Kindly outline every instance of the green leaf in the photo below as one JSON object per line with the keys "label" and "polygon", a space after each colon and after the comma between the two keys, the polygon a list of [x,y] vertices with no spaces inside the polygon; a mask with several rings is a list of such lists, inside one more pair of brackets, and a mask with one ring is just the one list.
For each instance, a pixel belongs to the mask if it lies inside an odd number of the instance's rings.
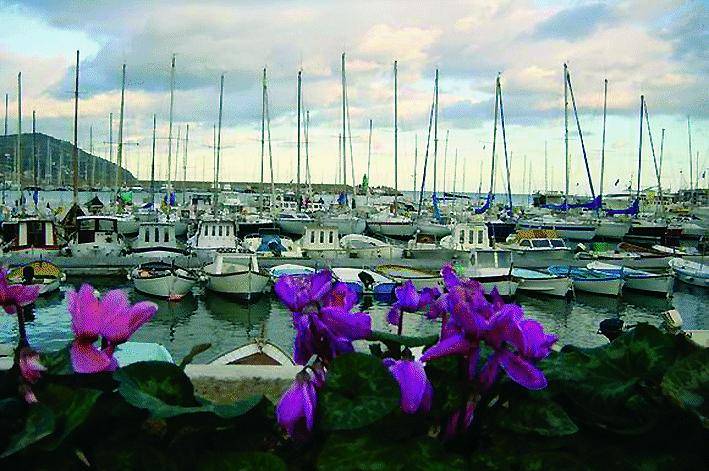
{"label": "green leaf", "polygon": [[709,428],[709,391],[709,349],[705,348],[677,361],[665,375],[662,381],[662,390],[670,399],[680,407],[696,415],[704,428]]}
{"label": "green leaf", "polygon": [[495,424],[503,428],[514,432],[527,434],[532,433],[548,437],[557,437],[575,434],[579,429],[566,412],[559,404],[551,400],[531,397],[527,396],[511,401],[508,408],[502,408]]}
{"label": "green leaf", "polygon": [[445,470],[466,469],[462,458],[454,454],[446,452],[439,441],[425,437],[416,439],[400,441],[389,440],[373,435],[362,435],[353,437],[346,435],[334,435],[327,440],[317,460],[317,468],[321,470],[373,470]]}
{"label": "green leaf", "polygon": [[396,408],[399,403],[399,386],[379,359],[362,353],[350,353],[339,357],[334,360],[328,374],[326,384],[320,394],[319,407],[322,417],[322,424],[326,429],[335,430],[343,430],[354,429],[366,426],[380,419]]}
{"label": "green leaf", "polygon": [[63,348],[57,351],[45,352],[40,353],[40,361],[47,369],[46,375],[73,375],[74,373],[70,355],[70,348],[71,344],[68,344]]}
{"label": "green leaf", "polygon": [[157,361],[147,361],[134,363],[121,368],[114,373],[114,379],[120,383],[119,390],[129,387],[155,398],[168,405],[187,407],[199,405],[194,396],[194,389],[192,383],[179,366],[170,363]]}
{"label": "green leaf", "polygon": [[37,403],[30,406],[24,426],[21,430],[12,436],[8,446],[0,456],[0,458],[5,458],[18,452],[39,441],[53,432],[55,424],[54,416],[50,408],[41,403]]}
{"label": "green leaf", "polygon": [[179,364],[179,367],[184,370],[186,366],[190,364],[196,356],[212,347],[212,343],[203,343],[194,346],[187,355],[183,358]]}
{"label": "green leaf", "polygon": [[276,455],[272,453],[258,452],[214,452],[199,458],[199,470],[205,471],[285,471],[287,468],[285,463]]}
{"label": "green leaf", "polygon": [[56,432],[44,445],[44,449],[53,450],[60,446],[63,440],[67,437],[86,420],[102,392],[94,389],[80,388],[70,388],[57,384],[49,384],[45,386],[38,395],[39,401],[52,409],[55,418]]}
{"label": "green leaf", "polygon": [[425,336],[407,336],[399,335],[383,331],[372,331],[368,339],[371,341],[380,341],[386,344],[391,342],[392,343],[411,348],[422,346],[429,346],[435,344],[438,340],[439,336],[437,334]]}

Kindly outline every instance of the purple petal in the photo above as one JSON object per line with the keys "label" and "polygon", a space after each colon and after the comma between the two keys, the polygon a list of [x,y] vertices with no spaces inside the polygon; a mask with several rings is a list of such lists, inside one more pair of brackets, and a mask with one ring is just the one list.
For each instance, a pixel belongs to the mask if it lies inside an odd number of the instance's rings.
{"label": "purple petal", "polygon": [[490,326],[485,338],[486,342],[496,349],[501,348],[503,343],[506,342],[516,347],[520,352],[524,347],[524,338],[520,324],[520,319],[523,314],[520,306],[511,304],[507,304],[490,318]]}
{"label": "purple petal", "polygon": [[401,309],[398,303],[394,303],[390,309],[387,314],[387,322],[392,325],[398,325],[401,319],[402,313]]}
{"label": "purple petal", "polygon": [[358,298],[358,294],[345,283],[338,282],[334,284],[330,290],[322,296],[322,305],[324,306],[337,307],[349,311],[356,305]]}
{"label": "purple petal", "polygon": [[305,415],[303,399],[304,395],[302,391],[303,385],[297,377],[288,390],[283,394],[276,407],[276,415],[277,421],[287,432],[289,436],[294,437],[296,434],[296,428],[299,421]]}
{"label": "purple petal", "polygon": [[446,264],[441,270],[441,275],[442,275],[445,287],[449,290],[454,287],[460,285],[460,280],[454,271],[452,266],[450,264]]}
{"label": "purple petal", "polygon": [[294,343],[294,363],[302,365],[306,365],[309,361],[315,351],[313,335],[312,334],[309,315],[294,315],[293,321],[296,332]]}
{"label": "purple petal", "polygon": [[317,395],[314,385],[308,381],[303,386],[303,406],[306,428],[308,432],[312,431],[314,427],[315,416],[315,412],[317,404]]}
{"label": "purple petal", "polygon": [[554,335],[546,334],[541,324],[535,320],[531,319],[526,319],[520,323],[524,338],[524,348],[521,353],[525,356],[534,359],[541,359],[547,357],[551,351],[551,347],[558,338]]}
{"label": "purple petal", "polygon": [[332,286],[332,273],[328,270],[322,270],[315,273],[309,277],[310,284],[309,293],[310,300],[320,300],[323,296],[329,292]]}
{"label": "purple petal", "polygon": [[500,362],[498,353],[493,353],[488,357],[486,362],[481,369],[478,376],[478,380],[483,391],[488,390],[493,385],[497,378],[499,369]]}
{"label": "purple petal", "polygon": [[98,349],[91,343],[83,342],[76,340],[71,345],[70,354],[74,371],[78,373],[95,373],[110,370],[112,365],[111,357],[105,352]]}
{"label": "purple petal", "polygon": [[420,407],[427,388],[428,380],[422,363],[416,361],[404,360],[400,360],[390,367],[390,371],[399,384],[401,396],[401,408],[404,413],[411,414],[416,413]]}
{"label": "purple petal", "polygon": [[476,376],[480,353],[480,349],[479,344],[474,346],[470,350],[468,361],[468,378],[472,379]]}
{"label": "purple petal", "polygon": [[432,404],[433,392],[433,388],[431,383],[427,380],[426,386],[419,410],[420,412],[427,413],[430,411]]}
{"label": "purple petal", "polygon": [[420,361],[425,362],[438,358],[453,355],[464,355],[470,350],[471,346],[470,342],[461,334],[454,334],[441,340],[436,344],[427,349],[420,358]]}
{"label": "purple petal", "polygon": [[543,373],[530,362],[520,356],[507,351],[504,351],[500,359],[500,363],[503,368],[511,379],[521,385],[531,390],[544,389],[547,385],[547,381]]}
{"label": "purple petal", "polygon": [[39,354],[30,348],[25,347],[20,350],[19,366],[22,377],[29,383],[34,383],[40,379],[42,372],[46,372],[46,368],[40,362]]}
{"label": "purple petal", "polygon": [[420,310],[426,307],[432,305],[441,295],[441,291],[437,288],[423,288],[420,294],[418,303],[417,310]]}
{"label": "purple petal", "polygon": [[331,307],[323,307],[320,312],[322,321],[326,324],[331,332],[338,336],[346,337],[352,340],[365,339],[371,335],[371,319],[369,315],[365,313],[352,313],[347,310]]}
{"label": "purple petal", "polygon": [[80,288],[78,292],[72,290],[67,293],[67,306],[72,318],[72,329],[77,337],[81,337],[87,340],[94,340],[99,336],[101,325],[101,315],[100,304],[94,293],[93,287],[88,284],[83,284]]}
{"label": "purple petal", "polygon": [[101,331],[101,335],[113,344],[117,344],[125,342],[129,339],[136,330],[153,317],[158,308],[156,304],[145,301],[137,303],[130,308],[127,297],[123,291],[119,290],[115,290],[106,294],[101,302],[101,307],[103,314],[103,321]]}
{"label": "purple petal", "polygon": [[407,282],[395,289],[395,294],[399,305],[403,311],[414,312],[418,309],[420,298],[418,293],[412,281],[408,280]]}
{"label": "purple petal", "polygon": [[8,288],[10,296],[18,306],[25,306],[34,303],[38,296],[40,289],[40,285],[22,285],[18,284],[16,285],[10,285]]}

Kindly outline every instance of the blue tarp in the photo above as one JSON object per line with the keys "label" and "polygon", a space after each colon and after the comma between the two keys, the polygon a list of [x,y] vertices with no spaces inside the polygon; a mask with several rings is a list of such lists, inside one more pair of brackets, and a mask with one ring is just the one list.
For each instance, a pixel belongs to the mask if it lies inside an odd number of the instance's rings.
{"label": "blue tarp", "polygon": [[281,252],[288,250],[282,244],[280,238],[277,234],[264,234],[261,238],[261,242],[256,252],[267,252],[275,250]]}
{"label": "blue tarp", "polygon": [[476,214],[480,214],[484,213],[489,209],[491,204],[494,197],[492,193],[488,193],[486,201],[483,206],[474,209],[474,213]]}
{"label": "blue tarp", "polygon": [[606,215],[637,215],[639,211],[639,200],[635,199],[631,205],[631,206],[625,209],[619,210],[605,210]]}

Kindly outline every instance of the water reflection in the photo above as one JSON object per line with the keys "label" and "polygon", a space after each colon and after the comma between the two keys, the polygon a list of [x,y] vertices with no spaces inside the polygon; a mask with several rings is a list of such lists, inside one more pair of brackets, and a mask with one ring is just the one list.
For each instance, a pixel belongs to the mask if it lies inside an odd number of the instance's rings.
{"label": "water reflection", "polygon": [[204,298],[206,308],[210,312],[211,317],[230,326],[244,330],[247,337],[252,338],[260,335],[269,317],[271,309],[271,298],[264,296],[248,304],[243,303],[233,299],[216,294],[211,293]]}

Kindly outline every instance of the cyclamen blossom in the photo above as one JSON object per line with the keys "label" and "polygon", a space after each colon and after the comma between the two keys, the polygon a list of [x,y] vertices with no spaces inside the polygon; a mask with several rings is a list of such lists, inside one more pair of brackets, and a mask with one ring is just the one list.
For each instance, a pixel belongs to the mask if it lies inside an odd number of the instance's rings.
{"label": "cyclamen blossom", "polygon": [[7,284],[7,272],[4,268],[0,270],[0,304],[5,311],[9,314],[15,314],[18,307],[23,307],[35,302],[39,293],[40,285]]}
{"label": "cyclamen blossom", "polygon": [[402,312],[415,312],[423,309],[431,305],[440,295],[440,291],[436,288],[425,288],[419,293],[411,280],[408,281],[395,289],[395,295],[397,300],[392,306],[387,315],[387,321],[394,326],[400,324]]}
{"label": "cyclamen blossom", "polygon": [[313,355],[318,355],[323,361],[328,361],[340,354],[354,351],[352,340],[368,338],[371,333],[371,319],[367,313],[351,313],[358,296],[343,283],[333,283],[331,273],[326,269],[308,276],[281,276],[274,286],[274,291],[284,304],[292,313],[296,335],[294,347],[294,362],[305,366]]}
{"label": "cyclamen blossom", "polygon": [[323,386],[325,379],[323,369],[315,369],[310,373],[304,369],[298,374],[290,388],[284,393],[276,407],[276,420],[286,431],[291,438],[298,439],[303,439],[313,430],[318,399],[316,390]]}
{"label": "cyclamen blossom", "polygon": [[431,408],[433,392],[432,386],[426,375],[423,364],[418,361],[408,359],[396,360],[388,358],[383,361],[388,368],[390,372],[399,384],[401,397],[400,406],[403,413],[412,414],[419,412],[428,412]]}
{"label": "cyclamen blossom", "polygon": [[47,370],[40,362],[39,353],[28,347],[24,347],[20,349],[19,360],[19,366],[21,375],[24,380],[29,383],[35,383],[41,378],[41,374]]}
{"label": "cyclamen blossom", "polygon": [[[68,309],[72,316],[72,329],[75,335],[70,351],[73,368],[77,373],[92,373],[115,370],[118,365],[116,360],[113,356],[116,346],[127,341],[134,332],[154,315],[158,306],[150,302],[140,302],[131,306],[125,293],[120,290],[108,291],[100,301],[96,296],[92,286],[85,284],[77,291],[70,291],[67,295]],[[94,346],[100,335],[106,344],[100,349]]]}

